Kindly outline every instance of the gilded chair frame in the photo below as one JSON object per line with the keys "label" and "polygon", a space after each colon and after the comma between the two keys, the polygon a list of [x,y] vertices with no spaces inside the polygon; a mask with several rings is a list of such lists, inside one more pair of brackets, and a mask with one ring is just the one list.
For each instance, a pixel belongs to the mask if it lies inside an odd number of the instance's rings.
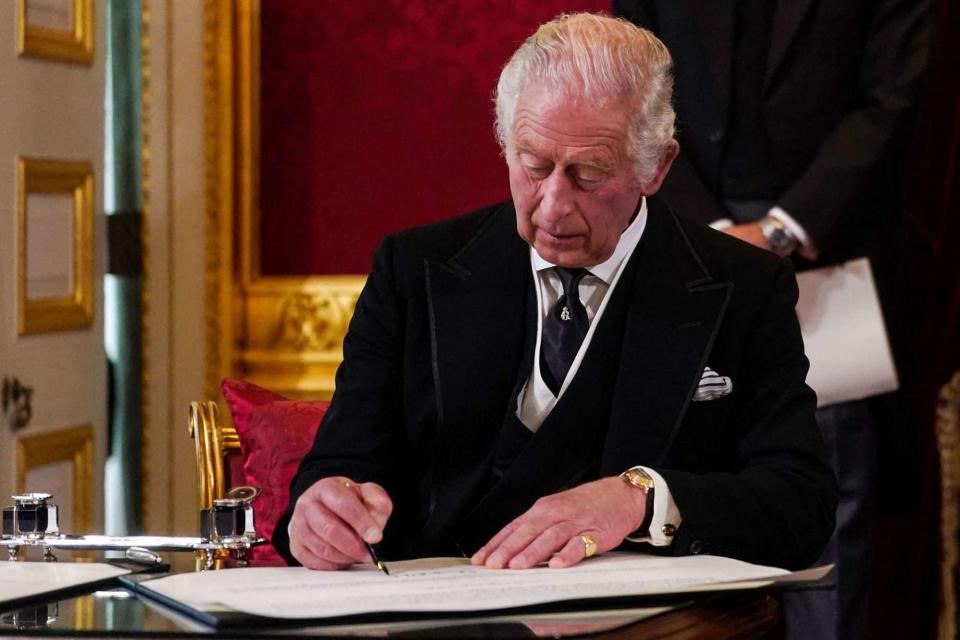
{"label": "gilded chair frame", "polygon": [[940,389],[936,414],[936,433],[941,471],[941,603],[938,624],[938,639],[943,640],[954,640],[957,636],[957,593],[958,563],[960,559],[960,490],[960,371]]}
{"label": "gilded chair frame", "polygon": [[239,453],[241,449],[239,437],[234,427],[221,424],[218,405],[213,401],[191,402],[189,413],[189,434],[194,441],[196,460],[198,506],[200,510],[212,508],[213,500],[224,497],[228,488],[226,484],[225,457],[233,453]]}
{"label": "gilded chair frame", "polygon": [[[225,458],[228,454],[239,453],[241,449],[239,437],[233,426],[221,424],[219,408],[215,401],[191,402],[189,412],[189,434],[194,441],[195,449],[197,484],[197,496],[199,510],[212,508],[213,500],[224,497],[228,489],[226,479]],[[213,566],[218,569],[224,567],[231,554],[225,550],[214,552]],[[196,567],[198,571],[210,565],[205,550],[197,552]]]}

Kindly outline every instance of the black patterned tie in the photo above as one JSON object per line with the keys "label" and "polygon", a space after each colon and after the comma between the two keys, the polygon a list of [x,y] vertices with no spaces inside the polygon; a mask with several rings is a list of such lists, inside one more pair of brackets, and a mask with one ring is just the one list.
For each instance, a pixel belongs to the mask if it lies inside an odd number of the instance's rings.
{"label": "black patterned tie", "polygon": [[588,330],[589,322],[586,311],[580,299],[578,289],[580,281],[588,272],[584,269],[574,269],[555,267],[563,286],[563,293],[547,314],[543,323],[540,353],[540,364],[541,374],[548,388],[557,396],[570,367]]}

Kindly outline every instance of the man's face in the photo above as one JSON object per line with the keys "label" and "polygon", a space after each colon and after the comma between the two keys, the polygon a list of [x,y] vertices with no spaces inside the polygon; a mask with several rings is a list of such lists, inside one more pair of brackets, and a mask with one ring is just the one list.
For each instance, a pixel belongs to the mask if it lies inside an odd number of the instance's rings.
{"label": "man's face", "polygon": [[613,254],[619,238],[638,208],[640,197],[649,191],[638,182],[626,148],[628,117],[625,105],[616,103],[592,104],[583,100],[574,101],[564,98],[561,92],[535,85],[523,90],[519,97],[514,117],[511,143],[506,151],[512,197],[516,208],[518,233],[546,260],[563,267],[587,267],[601,263]]}

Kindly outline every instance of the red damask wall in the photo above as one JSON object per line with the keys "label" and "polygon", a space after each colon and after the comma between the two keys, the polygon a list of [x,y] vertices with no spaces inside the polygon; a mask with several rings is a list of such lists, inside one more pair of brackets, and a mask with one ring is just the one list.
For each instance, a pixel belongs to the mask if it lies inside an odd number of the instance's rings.
{"label": "red damask wall", "polygon": [[383,234],[409,226],[438,220],[509,197],[505,170],[493,133],[492,93],[501,67],[511,53],[538,24],[566,10],[609,10],[610,0],[321,0],[263,0],[261,7],[261,270],[264,275],[367,273],[372,253]]}

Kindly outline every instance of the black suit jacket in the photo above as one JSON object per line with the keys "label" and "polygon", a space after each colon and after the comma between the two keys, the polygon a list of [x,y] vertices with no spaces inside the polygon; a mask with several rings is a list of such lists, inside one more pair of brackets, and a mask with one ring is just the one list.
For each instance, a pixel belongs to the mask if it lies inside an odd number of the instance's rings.
{"label": "black suit jacket", "polygon": [[[822,253],[820,262],[834,262],[868,253],[899,203],[897,171],[909,130],[911,112],[927,62],[930,40],[929,2],[925,0],[782,0],[776,2],[762,90],[762,121],[778,181],[785,188],[776,201],[807,230]],[[675,71],[675,96],[681,152],[659,193],[672,207],[705,224],[728,216],[718,197],[722,150],[729,135],[736,3],[730,0],[613,0],[613,12],[655,32],[672,51]]]}
{"label": "black suit jacket", "polygon": [[[387,237],[376,253],[372,272],[358,303],[346,338],[333,401],[291,487],[291,502],[321,477],[339,475],[382,484],[394,500],[395,510],[385,533],[387,558],[472,551],[490,535],[542,496],[641,464],[656,468],[666,480],[684,518],[671,553],[715,553],[786,567],[801,567],[814,561],[832,530],[836,497],[834,482],[813,417],[815,398],[804,382],[807,367],[795,314],[796,286],[789,263],[706,228],[683,222],[652,202],[647,228],[613,295],[621,299],[621,326],[605,313],[578,374],[554,412],[560,417],[541,428],[500,482],[490,484],[490,465],[504,416],[516,409],[516,382],[529,376],[528,332],[536,329],[527,305],[533,285],[527,245],[517,236],[512,203],[502,203],[452,220]],[[691,402],[705,365],[734,380],[733,394],[708,402]],[[609,413],[589,402],[597,380],[609,380]],[[286,530],[290,509],[275,530],[274,545],[289,558]]]}
{"label": "black suit jacket", "polygon": [[[869,405],[878,426],[880,465],[918,471],[917,443],[908,399],[916,374],[917,334],[914,311],[920,303],[922,288],[911,285],[920,279],[904,218],[900,170],[911,152],[907,144],[931,45],[930,0],[778,0],[775,4],[767,63],[763,79],[761,115],[777,183],[783,188],[775,201],[806,229],[820,251],[815,264],[794,256],[795,268],[802,270],[864,256],[870,257],[902,392],[873,398]],[[704,224],[728,216],[718,196],[723,147],[729,135],[736,3],[732,0],[613,0],[614,13],[652,30],[666,43],[674,58],[676,110],[681,151],[658,194],[674,209]],[[905,505],[915,501],[914,482],[888,482],[882,477],[882,490],[895,498],[884,503]]]}

